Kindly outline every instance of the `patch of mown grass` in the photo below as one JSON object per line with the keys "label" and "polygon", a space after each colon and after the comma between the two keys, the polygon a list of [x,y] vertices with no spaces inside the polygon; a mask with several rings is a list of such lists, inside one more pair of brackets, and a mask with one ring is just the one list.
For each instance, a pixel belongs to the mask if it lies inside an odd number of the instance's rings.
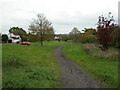
{"label": "patch of mown grass", "polygon": [[59,65],[55,59],[53,54],[54,50],[58,45],[62,43],[56,42],[44,42],[44,46],[40,46],[40,43],[38,42],[36,43],[31,43],[31,45],[29,46],[25,46],[18,44],[3,44],[2,47],[2,62],[3,72],[2,70],[3,78],[2,87],[5,88],[53,88],[60,87],[60,79],[61,71]]}
{"label": "patch of mown grass", "polygon": [[118,86],[118,62],[117,60],[113,60],[105,58],[96,57],[91,55],[87,52],[86,52],[82,46],[83,45],[68,44],[68,46],[67,44],[63,50],[63,54],[64,52],[65,57],[80,65],[87,73],[94,77],[99,84],[103,87],[108,88],[117,88]]}

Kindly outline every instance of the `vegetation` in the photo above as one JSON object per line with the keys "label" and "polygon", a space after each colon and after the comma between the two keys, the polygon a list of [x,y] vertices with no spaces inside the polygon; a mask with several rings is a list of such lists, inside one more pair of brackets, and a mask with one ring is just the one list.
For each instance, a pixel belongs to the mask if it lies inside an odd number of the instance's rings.
{"label": "vegetation", "polygon": [[69,39],[76,43],[80,42],[81,33],[75,26],[69,34]]}
{"label": "vegetation", "polygon": [[114,21],[113,16],[112,15],[111,17],[111,13],[110,11],[109,16],[110,17],[106,18],[102,15],[103,16],[99,16],[99,19],[97,24],[98,26],[97,25],[97,30],[92,28],[85,28],[85,30],[81,30],[85,32],[84,33],[80,33],[80,32],[75,26],[69,34],[69,37],[64,37],[67,38],[69,40],[70,40],[75,43],[95,43],[99,44],[98,46],[102,51],[106,51],[110,48],[109,47],[113,46],[112,47],[120,48],[120,31],[119,33],[120,27],[112,21]]}
{"label": "vegetation", "polygon": [[[110,87],[115,88],[113,87],[118,87],[118,63],[116,58],[110,58],[112,59],[107,58],[110,56],[111,57],[115,57],[116,55],[117,54],[113,54],[117,51],[116,50],[113,52],[112,51],[114,50],[112,50],[109,52],[108,51],[108,55],[110,53],[113,53],[110,55],[108,57],[106,53],[105,55],[107,56],[105,56],[104,57],[103,52],[96,51],[98,50],[98,49],[91,46],[87,47],[86,48],[85,44],[83,48],[82,44],[78,45],[74,44],[69,44],[67,45],[66,45],[63,51],[64,54],[66,58],[67,58],[78,64],[86,71],[94,77],[102,87],[108,87],[106,88]],[[93,55],[89,55],[91,54],[94,54],[97,53],[101,54],[99,56]],[[90,48],[92,49],[90,50],[91,51],[85,49],[87,48],[91,49]],[[91,50],[96,50],[93,52],[95,53],[90,53],[92,52]],[[114,56],[111,56],[112,54]],[[89,51],[89,53],[87,52]]]}
{"label": "vegetation", "polygon": [[37,19],[33,19],[33,21],[29,27],[29,29],[31,33],[31,34],[36,35],[37,35],[39,39],[41,42],[41,47],[43,45],[43,41],[46,40],[48,41],[53,40],[54,36],[54,32],[52,24],[48,19],[47,21],[46,17],[42,14],[38,14],[37,17]]}
{"label": "vegetation", "polygon": [[29,42],[36,42],[40,41],[38,36],[36,35],[34,35],[30,33],[28,33],[27,36]]}
{"label": "vegetation", "polygon": [[119,58],[118,53],[118,49],[112,47],[108,50],[105,52],[99,49],[97,44],[91,43],[85,43],[87,44],[82,44],[82,46],[86,52],[92,56],[101,58],[102,59],[106,58],[107,59],[111,60],[118,61],[118,56]]}
{"label": "vegetation", "polygon": [[0,42],[0,87],[2,90],[2,44]]}
{"label": "vegetation", "polygon": [[96,41],[96,33],[97,33],[95,29],[91,28],[85,28],[84,32],[85,32],[81,37],[80,42],[83,43],[95,43]]}
{"label": "vegetation", "polygon": [[2,37],[2,42],[7,43],[8,39],[8,36],[5,34],[3,34]]}
{"label": "vegetation", "polygon": [[0,33],[0,42],[2,42],[2,35]]}
{"label": "vegetation", "polygon": [[114,31],[110,34],[112,35],[112,39],[111,46],[118,48],[120,48],[120,26],[116,25],[114,28]]}
{"label": "vegetation", "polygon": [[20,36],[22,39],[22,41],[27,41],[27,35],[26,37],[27,34],[25,30],[21,28],[17,27],[13,27],[9,29],[9,32],[14,34],[15,35],[20,35]]}
{"label": "vegetation", "polygon": [[[54,49],[61,43],[64,43],[59,41],[68,41],[69,39],[69,43],[65,45],[63,52],[65,56],[65,57],[78,64],[97,80],[99,84],[103,87],[118,87],[118,48],[120,48],[120,31],[119,33],[120,27],[117,25],[112,23],[113,19],[113,16],[108,19],[102,16],[99,17],[97,30],[92,28],[85,28],[84,33],[84,34],[79,31],[75,26],[69,34],[68,36],[67,34],[61,35],[63,34],[55,35],[54,33],[54,29],[51,22],[42,14],[38,14],[37,19],[33,19],[33,22],[30,24],[29,29],[29,33],[27,33],[24,29],[17,27],[13,27],[9,29],[9,32],[18,35],[22,38],[22,41],[28,41],[32,42],[30,46],[24,46],[17,44],[4,44],[2,45],[3,63],[2,61],[3,67],[3,88],[56,88],[60,87],[61,73],[61,71],[58,63],[55,59],[53,53]],[[9,37],[5,34],[2,35],[2,40],[3,42],[7,42],[8,38]],[[58,42],[54,42],[51,40],[53,40],[56,35]],[[42,47],[39,47],[43,45],[44,42],[46,44]],[[78,44],[72,44],[74,43],[80,43]],[[45,42],[47,41],[52,41],[50,42]],[[70,42],[72,41],[73,43]]]}
{"label": "vegetation", "polygon": [[109,13],[109,18],[111,19],[108,19],[102,16],[99,16],[98,25],[97,29],[98,29],[97,35],[98,39],[98,42],[101,46],[102,44],[101,49],[101,50],[105,51],[108,50],[108,46],[109,47],[112,40],[111,32],[112,33],[114,29],[114,24],[112,23],[113,19],[113,15],[111,18],[110,14],[111,16],[111,13]]}
{"label": "vegetation", "polygon": [[68,41],[69,39],[69,35],[65,34],[61,34],[61,40],[64,41]]}
{"label": "vegetation", "polygon": [[2,71],[3,77],[3,88],[53,88],[60,87],[60,74],[61,72],[58,64],[54,57],[53,52],[55,48],[56,48],[59,43],[57,42],[43,42],[46,44],[42,47],[40,47],[39,43],[31,43],[31,45],[29,46],[24,46],[17,44],[3,44],[2,46],[3,54],[2,58],[3,56],[2,66],[3,64],[3,73]]}

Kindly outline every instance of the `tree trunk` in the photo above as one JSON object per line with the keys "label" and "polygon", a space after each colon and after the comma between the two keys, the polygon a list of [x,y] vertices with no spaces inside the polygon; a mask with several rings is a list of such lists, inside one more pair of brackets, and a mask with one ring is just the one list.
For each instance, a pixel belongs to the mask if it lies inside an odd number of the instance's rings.
{"label": "tree trunk", "polygon": [[41,46],[43,46],[43,41],[41,39]]}
{"label": "tree trunk", "polygon": [[41,34],[41,46],[43,46],[43,40],[42,31]]}

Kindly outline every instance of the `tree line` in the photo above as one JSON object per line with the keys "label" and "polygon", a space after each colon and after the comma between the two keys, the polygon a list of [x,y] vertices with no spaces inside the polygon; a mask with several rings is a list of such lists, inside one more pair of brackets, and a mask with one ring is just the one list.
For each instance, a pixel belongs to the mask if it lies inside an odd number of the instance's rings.
{"label": "tree line", "polygon": [[[27,33],[24,29],[17,27],[13,27],[9,29],[9,33],[13,33],[15,35],[20,35],[20,36],[23,42],[24,41],[28,41],[32,42],[33,40],[33,42],[40,41],[41,43],[41,47],[43,45],[43,41],[50,41],[54,39],[54,29],[51,22],[42,14],[38,14],[37,17],[37,19],[33,19],[33,20],[29,26],[28,31],[29,29],[29,33]],[[8,38],[7,35],[3,34],[2,37],[2,41],[7,42]]]}
{"label": "tree line", "polygon": [[[75,27],[68,33],[70,34],[61,34],[57,36],[59,36],[59,40],[66,41],[71,41],[75,43],[97,43],[101,45],[100,49],[104,51],[107,50],[109,46],[112,46],[120,48],[120,26],[112,22],[114,21],[113,16],[109,16],[112,14],[110,12],[108,18],[103,16],[99,16],[97,24],[97,29],[93,28],[84,28],[84,33],[82,33]],[[36,19],[33,19],[30,25],[29,26],[28,31],[29,29],[29,33],[27,33],[24,29],[17,27],[13,27],[9,29],[10,34],[11,33],[14,33],[16,35],[20,35],[20,36],[22,39],[22,41],[27,41],[34,42],[39,41],[41,42],[41,46],[43,45],[43,41],[49,41],[54,40],[55,34],[54,29],[52,23],[43,15],[45,14],[38,14]],[[2,35],[2,41],[4,41],[6,42],[8,38],[6,35]]]}
{"label": "tree line", "polygon": [[91,28],[86,28],[83,30],[81,30],[85,32],[84,33],[83,35],[75,26],[72,30],[67,37],[70,40],[75,43],[95,43],[99,44],[99,48],[104,51],[108,50],[110,46],[111,48],[111,46],[113,47],[120,48],[120,26],[118,26],[118,25],[114,23],[114,20],[113,15],[112,17],[110,12],[108,16],[109,16],[109,17],[99,16],[97,24],[97,29]]}

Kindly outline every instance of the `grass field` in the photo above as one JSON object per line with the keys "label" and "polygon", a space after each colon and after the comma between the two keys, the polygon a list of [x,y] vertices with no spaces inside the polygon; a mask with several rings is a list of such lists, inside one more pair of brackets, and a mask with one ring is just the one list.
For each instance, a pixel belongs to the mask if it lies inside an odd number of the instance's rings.
{"label": "grass field", "polygon": [[40,43],[31,43],[31,45],[29,46],[25,46],[18,44],[3,44],[2,47],[2,57],[3,73],[2,71],[3,78],[2,87],[5,88],[53,88],[60,87],[60,78],[61,72],[60,68],[53,55],[53,53],[54,49],[58,46],[59,42],[44,42],[44,46],[42,46],[41,48]]}
{"label": "grass field", "polygon": [[[85,71],[96,79],[99,84],[103,87],[111,88],[115,88],[118,87],[118,61],[116,60],[112,60],[107,58],[99,57],[92,56],[90,53],[86,52],[86,50],[81,46],[83,45],[67,44],[64,49],[63,52],[66,58],[67,58],[80,65]],[[97,51],[96,52],[97,54]]]}
{"label": "grass field", "polygon": [[0,42],[0,89],[2,89],[2,44]]}

